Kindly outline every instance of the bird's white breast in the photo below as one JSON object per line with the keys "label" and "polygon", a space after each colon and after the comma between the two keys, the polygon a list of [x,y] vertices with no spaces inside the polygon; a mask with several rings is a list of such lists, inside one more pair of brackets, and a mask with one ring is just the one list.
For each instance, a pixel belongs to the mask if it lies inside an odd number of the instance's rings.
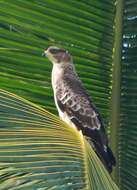
{"label": "bird's white breast", "polygon": [[64,114],[60,109],[57,102],[56,95],[57,86],[60,80],[61,81],[62,80],[63,72],[63,70],[59,64],[55,64],[53,65],[52,74],[52,86],[54,94],[54,98],[55,104],[57,108],[60,118],[62,119]]}
{"label": "bird's white breast", "polygon": [[57,83],[57,82],[61,80],[63,75],[63,70],[59,64],[55,64],[53,65],[52,74],[52,86],[54,91],[55,91]]}
{"label": "bird's white breast", "polygon": [[59,107],[57,101],[56,95],[57,85],[59,85],[61,81],[63,76],[63,72],[64,72],[60,65],[59,64],[55,64],[53,65],[52,74],[52,86],[54,93],[54,98],[55,104],[57,108],[59,115],[60,119],[61,119],[71,126],[74,127],[75,127],[73,123],[71,121],[66,112],[62,112]]}

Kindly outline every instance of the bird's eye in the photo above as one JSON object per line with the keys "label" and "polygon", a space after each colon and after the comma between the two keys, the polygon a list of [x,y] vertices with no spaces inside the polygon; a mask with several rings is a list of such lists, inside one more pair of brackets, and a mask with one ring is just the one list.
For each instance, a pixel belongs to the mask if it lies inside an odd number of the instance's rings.
{"label": "bird's eye", "polygon": [[63,49],[57,49],[53,48],[49,50],[51,52],[49,53],[55,54],[59,53],[63,53],[67,52]]}
{"label": "bird's eye", "polygon": [[50,53],[55,54],[59,52],[59,49],[50,49]]}

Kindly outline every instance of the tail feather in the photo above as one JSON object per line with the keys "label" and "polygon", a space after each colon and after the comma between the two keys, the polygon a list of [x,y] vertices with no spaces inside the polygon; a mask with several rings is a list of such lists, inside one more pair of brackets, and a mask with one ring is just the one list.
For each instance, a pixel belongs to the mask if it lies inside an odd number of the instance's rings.
{"label": "tail feather", "polygon": [[79,128],[81,129],[83,134],[86,138],[87,140],[93,148],[96,153],[104,165],[106,169],[107,169],[110,174],[112,171],[113,166],[117,165],[116,164],[116,162],[112,152],[108,145],[108,141],[106,136],[104,132],[105,131],[93,130],[87,127],[83,127],[78,124],[76,124],[76,126],[80,126]]}
{"label": "tail feather", "polygon": [[108,146],[104,149],[104,147],[102,147],[96,144],[94,144],[94,148],[96,153],[104,165],[106,169],[107,169],[109,173],[112,173],[112,169],[114,165],[115,167],[116,163],[115,159],[111,150]]}

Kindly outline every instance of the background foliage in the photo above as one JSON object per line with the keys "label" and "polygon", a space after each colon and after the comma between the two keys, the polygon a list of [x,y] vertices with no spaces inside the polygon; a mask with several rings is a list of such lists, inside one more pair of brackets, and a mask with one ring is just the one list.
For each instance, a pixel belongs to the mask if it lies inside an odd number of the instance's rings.
{"label": "background foliage", "polygon": [[[65,48],[73,55],[75,65],[81,79],[84,83],[102,115],[107,128],[110,121],[110,112],[113,108],[114,104],[120,105],[119,116],[118,130],[114,137],[115,141],[118,141],[117,146],[115,151],[118,153],[117,167],[119,171],[118,180],[122,190],[136,190],[137,182],[136,172],[137,164],[136,154],[137,150],[136,123],[137,100],[136,90],[137,78],[136,72],[137,44],[137,29],[136,25],[137,15],[137,5],[136,0],[117,0],[115,3],[115,0],[79,0],[81,1],[71,0],[67,1],[61,0],[56,1],[54,0],[16,0],[16,4],[14,0],[0,0],[0,8],[1,6],[0,16],[0,88],[13,92],[45,108],[53,113],[57,113],[55,107],[53,100],[53,95],[51,87],[50,77],[52,66],[49,61],[41,56],[44,49],[51,45],[54,45]],[[122,54],[117,65],[121,65],[120,88],[115,90],[120,91],[120,99],[117,99],[117,103],[110,104],[112,92],[112,77],[113,73],[112,62],[112,55],[113,43],[118,33],[114,35],[115,5],[116,2],[121,2],[122,8],[120,9],[124,15],[121,26],[123,39],[118,42],[123,44],[122,49],[118,49]],[[111,129],[107,131],[112,132]]]}
{"label": "background foliage", "polygon": [[[4,89],[17,94],[40,105],[53,113],[56,113],[51,86],[51,73],[52,65],[46,59],[41,56],[42,52],[50,45],[54,45],[65,48],[73,55],[75,65],[79,74],[90,94],[94,99],[98,108],[102,113],[105,122],[108,123],[109,106],[109,102],[111,90],[112,58],[112,51],[114,35],[113,27],[114,11],[114,2],[106,1],[102,2],[98,1],[82,1],[78,2],[72,0],[67,2],[62,0],[58,1],[46,0],[33,0],[27,1],[17,0],[15,4],[12,0],[0,1],[1,13],[1,29],[0,33],[1,37],[1,46],[0,57],[1,61],[0,72],[0,87]],[[72,180],[76,183],[72,184],[67,183],[66,187],[61,186],[68,177],[65,173],[61,173],[56,177],[59,187],[55,180],[49,180],[55,176],[54,161],[50,170],[49,161],[43,157],[43,151],[39,151],[35,153],[35,160],[31,159],[29,154],[34,154],[31,150],[31,146],[27,143],[32,143],[41,150],[43,150],[39,143],[43,142],[43,138],[50,141],[48,137],[42,136],[37,132],[43,129],[38,129],[32,130],[32,135],[28,132],[27,138],[22,130],[22,125],[26,130],[30,130],[32,124],[42,124],[39,120],[40,114],[35,120],[24,112],[25,107],[17,107],[18,111],[14,110],[19,101],[14,99],[10,101],[7,92],[1,94],[1,104],[3,112],[1,115],[1,126],[6,128],[1,137],[6,136],[8,141],[11,146],[3,144],[3,138],[2,143],[3,150],[0,157],[1,161],[13,162],[12,166],[18,169],[21,172],[28,172],[27,167],[32,173],[32,175],[23,177],[30,182],[30,179],[35,179],[36,185],[33,184],[33,188],[49,188],[51,183],[55,189],[64,189],[77,188],[85,188],[87,183],[84,178],[80,179],[83,174],[78,172],[78,168],[88,173],[80,163],[76,163],[74,157],[80,156],[78,152],[73,156],[73,162],[72,166],[68,165],[65,161],[61,164],[62,158],[56,165],[57,169],[59,165],[64,164],[64,172],[68,166],[71,172]],[[99,188],[117,189],[106,175],[102,178],[102,173],[97,167],[93,171],[94,165],[90,160],[87,168],[91,166],[90,179],[91,189],[101,189]],[[47,177],[41,174],[44,170],[47,174],[46,167],[49,167],[48,171],[53,172],[53,175]],[[5,123],[5,115],[11,111],[8,121]],[[78,148],[76,141],[72,151],[69,155],[76,151],[75,146]],[[55,157],[56,153],[50,151],[46,153]],[[43,180],[48,179],[49,183],[39,182],[39,179]],[[46,132],[48,132],[47,120],[43,120],[46,126]],[[22,144],[15,149],[15,144],[18,144],[21,140]],[[11,128],[13,120],[16,127]],[[61,137],[66,140],[64,132]],[[73,143],[69,136],[68,142]],[[41,164],[44,169],[40,172]],[[6,134],[8,129],[11,135]],[[28,156],[22,159],[23,154]],[[50,137],[53,142],[55,137]],[[41,161],[37,159],[39,154]],[[74,171],[74,165],[78,166]],[[3,98],[4,94],[8,99]],[[15,168],[11,172],[16,172]],[[70,155],[67,159],[71,160]],[[61,149],[56,147],[58,151]],[[6,152],[10,149],[10,153]],[[56,133],[57,137],[60,134]],[[67,149],[64,144],[64,149]],[[84,164],[82,159],[81,164]],[[32,108],[29,109],[33,112]],[[93,178],[92,175],[97,177]],[[61,156],[64,158],[64,154]],[[23,188],[22,186],[17,188]],[[27,120],[29,124],[25,121]],[[52,129],[53,127],[50,123]],[[37,134],[37,139],[35,134]],[[35,143],[33,142],[35,138]],[[29,162],[30,159],[32,163]],[[77,184],[75,179],[77,179]]]}
{"label": "background foliage", "polygon": [[123,36],[122,41],[123,45],[122,48],[121,63],[122,67],[121,72],[121,87],[120,110],[120,117],[119,138],[119,152],[120,174],[119,178],[121,186],[121,189],[128,190],[136,190],[137,186],[137,116],[136,118],[137,112],[137,2],[134,0],[129,1],[125,0],[124,5],[123,25],[122,30],[123,28]]}

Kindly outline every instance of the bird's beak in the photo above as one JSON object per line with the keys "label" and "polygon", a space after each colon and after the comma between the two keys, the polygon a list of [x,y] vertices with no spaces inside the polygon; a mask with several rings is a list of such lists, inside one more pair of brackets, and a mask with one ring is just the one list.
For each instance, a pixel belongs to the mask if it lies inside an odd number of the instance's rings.
{"label": "bird's beak", "polygon": [[47,50],[46,50],[42,53],[42,57],[43,56],[47,57]]}

